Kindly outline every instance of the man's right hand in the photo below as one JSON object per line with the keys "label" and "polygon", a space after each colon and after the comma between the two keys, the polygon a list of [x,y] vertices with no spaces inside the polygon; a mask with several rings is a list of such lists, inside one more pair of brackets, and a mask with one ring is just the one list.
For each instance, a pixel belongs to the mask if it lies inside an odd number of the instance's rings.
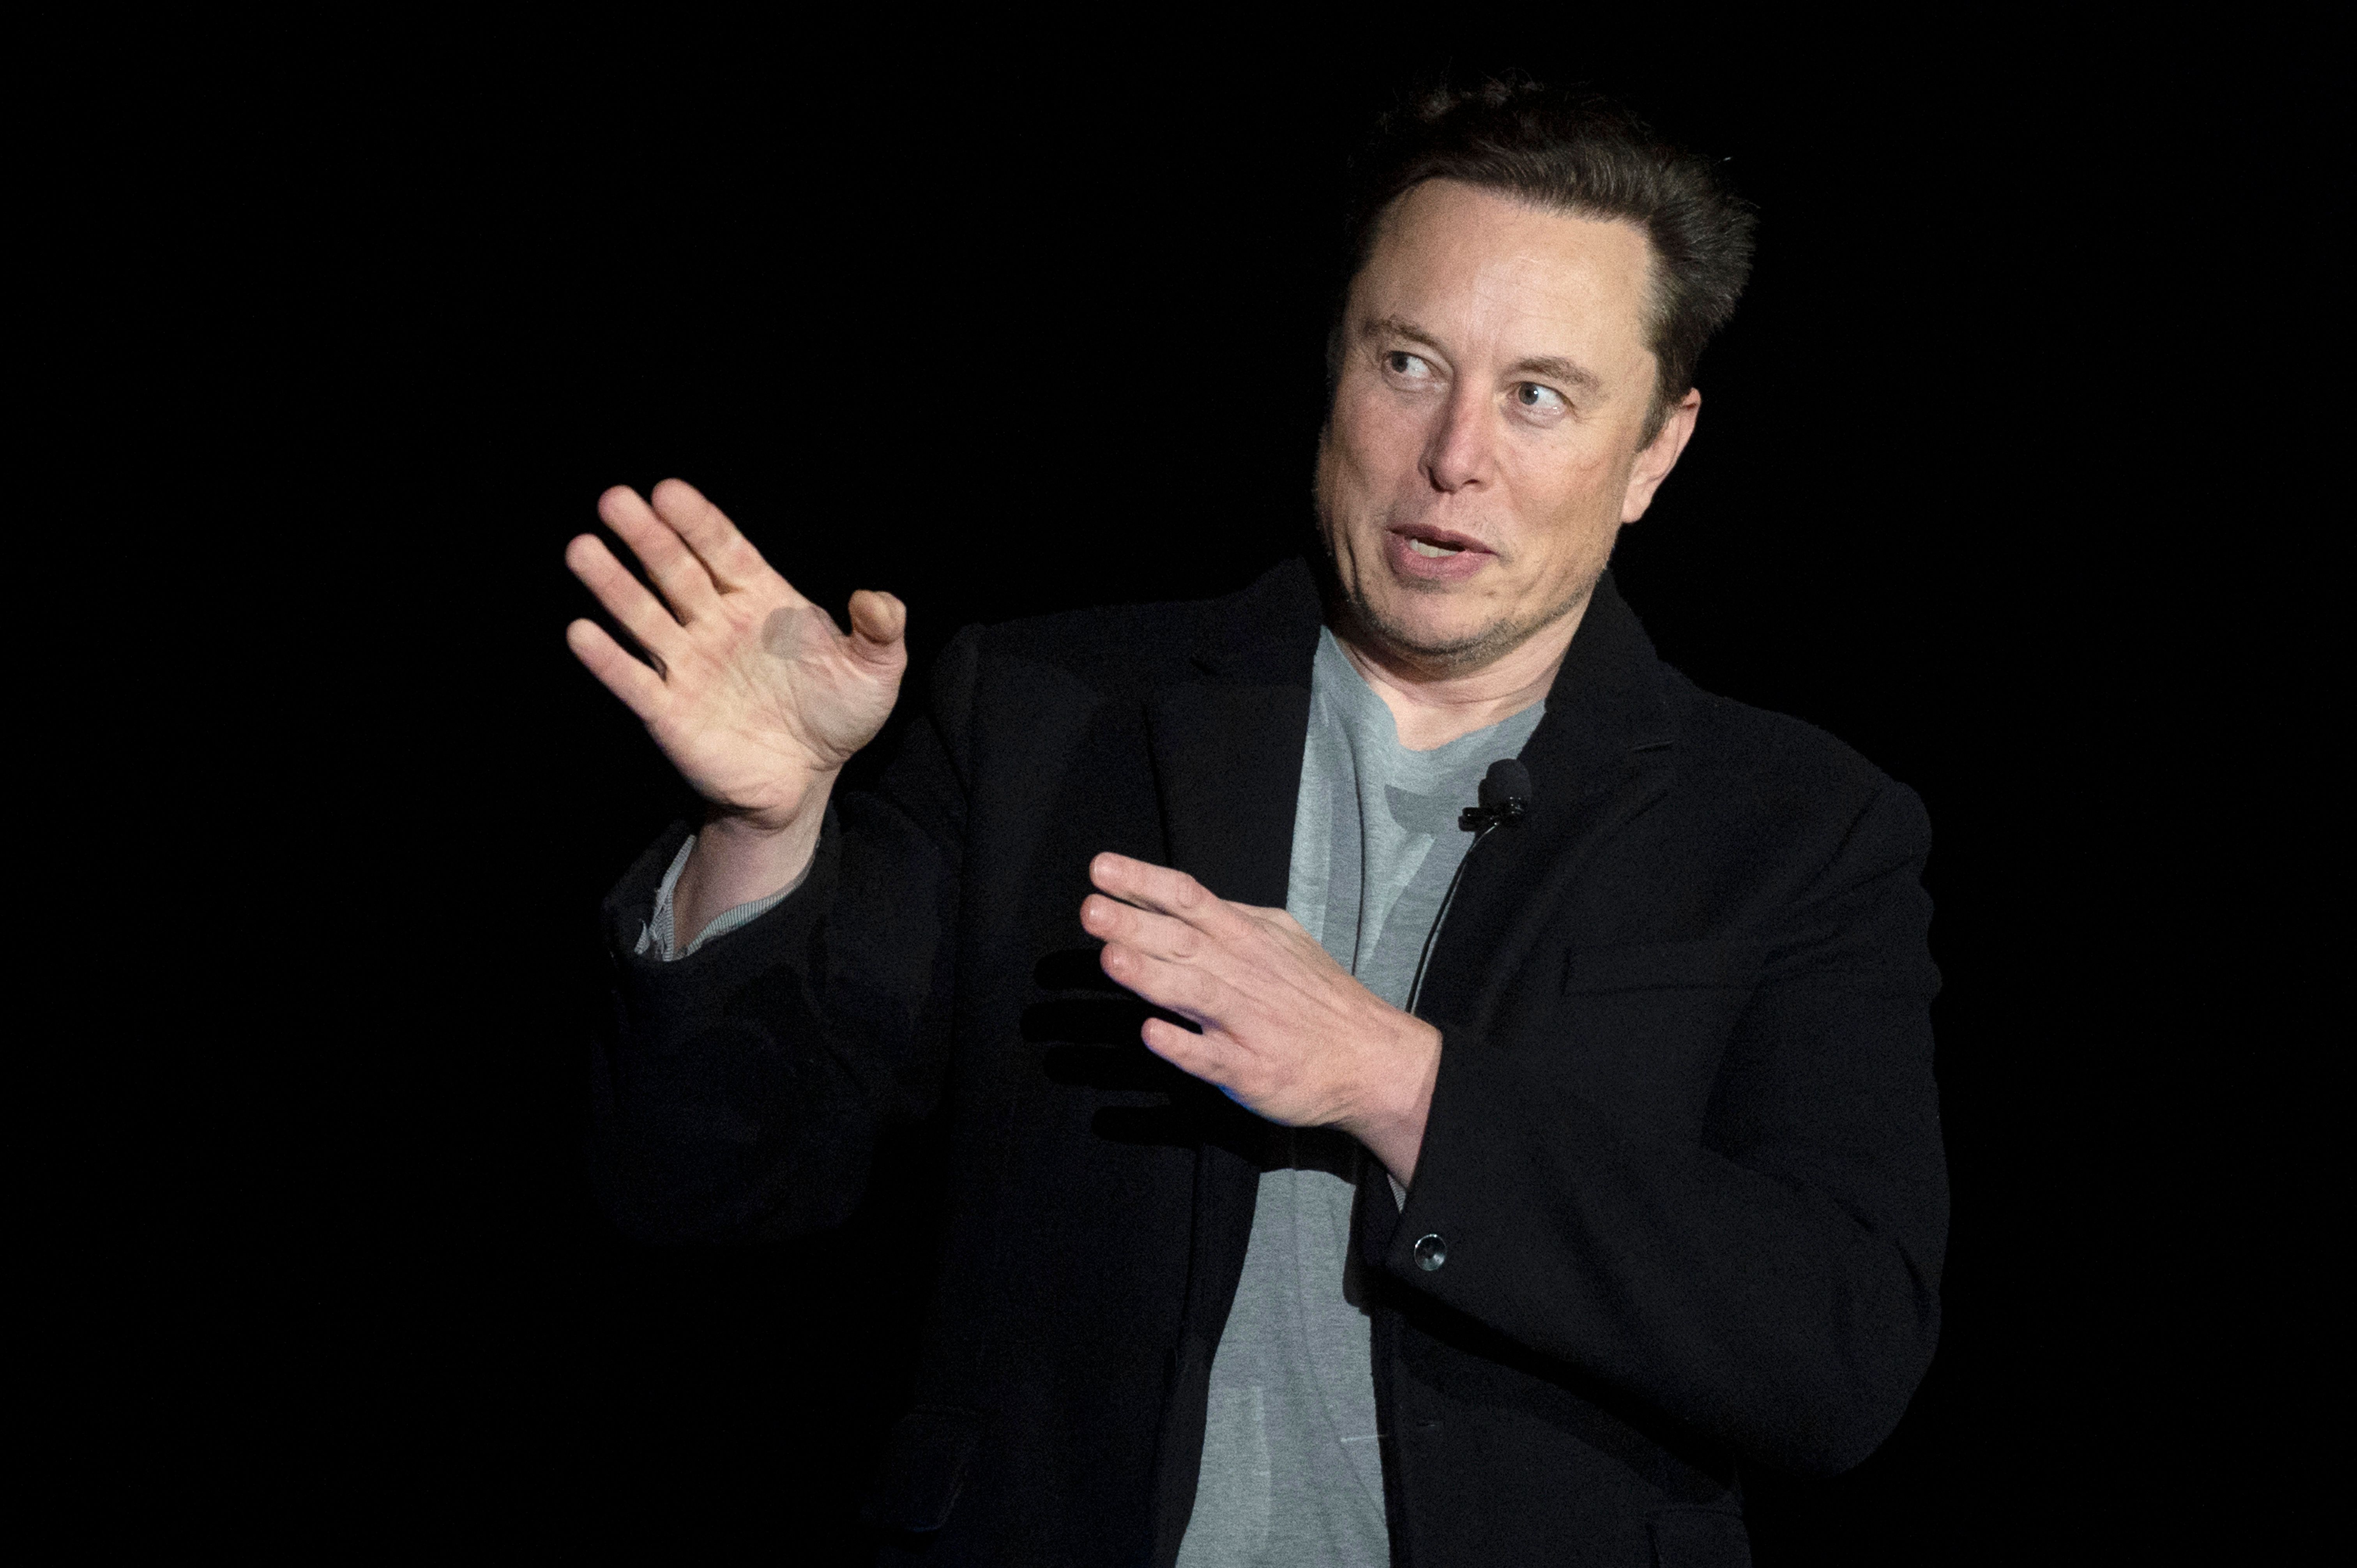
{"label": "man's right hand", "polygon": [[890,713],[906,664],[906,607],[890,595],[863,589],[850,598],[850,635],[780,576],[721,511],[691,486],[673,478],[653,488],[650,501],[619,486],[599,498],[598,515],[634,552],[662,596],[650,593],[594,534],[576,537],[566,551],[567,564],[656,662],[651,669],[590,619],[571,622],[566,641],[582,662],[642,721],[663,751],[713,812],[674,893],[675,931],[683,944],[724,909],[766,895],[793,879],[808,861],[834,779],[845,761],[873,738]]}

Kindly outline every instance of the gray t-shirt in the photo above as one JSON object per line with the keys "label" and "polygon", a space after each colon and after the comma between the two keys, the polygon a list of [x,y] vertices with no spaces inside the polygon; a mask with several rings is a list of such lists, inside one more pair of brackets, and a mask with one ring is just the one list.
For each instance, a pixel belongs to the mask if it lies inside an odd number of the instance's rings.
{"label": "gray t-shirt", "polygon": [[[1197,1498],[1178,1559],[1179,1568],[1379,1568],[1391,1563],[1378,1448],[1369,1331],[1351,1237],[1361,1146],[1339,1132],[1272,1128],[1243,1276],[1214,1359]],[[1418,958],[1448,883],[1472,839],[1456,824],[1491,761],[1518,755],[1543,715],[1544,703],[1429,752],[1402,746],[1391,712],[1327,632],[1321,630],[1293,843],[1287,911],[1378,996],[1404,1007]]]}

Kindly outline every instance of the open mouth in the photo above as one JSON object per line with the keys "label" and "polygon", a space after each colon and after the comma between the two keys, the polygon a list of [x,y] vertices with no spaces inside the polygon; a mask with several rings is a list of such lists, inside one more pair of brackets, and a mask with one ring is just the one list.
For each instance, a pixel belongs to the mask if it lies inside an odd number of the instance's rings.
{"label": "open mouth", "polygon": [[1471,537],[1423,524],[1394,525],[1389,532],[1398,538],[1411,555],[1428,560],[1442,560],[1469,555],[1489,555],[1494,553]]}

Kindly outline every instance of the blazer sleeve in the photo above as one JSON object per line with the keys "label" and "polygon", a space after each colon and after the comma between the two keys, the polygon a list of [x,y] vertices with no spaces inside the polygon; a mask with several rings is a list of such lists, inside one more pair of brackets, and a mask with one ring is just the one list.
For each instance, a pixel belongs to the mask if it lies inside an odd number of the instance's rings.
{"label": "blazer sleeve", "polygon": [[843,794],[829,807],[812,867],[802,886],[756,919],[672,963],[633,950],[658,882],[688,830],[677,823],[645,853],[608,897],[601,911],[609,981],[607,1012],[593,1059],[591,1157],[602,1204],[624,1233],[646,1240],[768,1240],[840,1224],[851,1217],[866,1187],[878,1133],[889,1120],[925,1115],[939,1094],[949,1042],[950,976],[964,843],[969,725],[981,639],[974,628],[957,636],[937,662],[927,708],[912,721],[876,789]]}
{"label": "blazer sleeve", "polygon": [[1885,784],[1781,929],[1722,1059],[1699,1142],[1640,1124],[1558,1081],[1538,1056],[1487,1049],[1480,1037],[1448,1036],[1414,1186],[1396,1228],[1368,1239],[1372,1261],[1392,1278],[1529,1348],[1595,1376],[1747,1454],[1808,1474],[1835,1474],[1865,1459],[1896,1426],[1933,1352],[1948,1209],[1928,1009],[1938,982],[1925,945],[1931,907],[1920,883],[1930,832],[1919,800],[1901,786]]}

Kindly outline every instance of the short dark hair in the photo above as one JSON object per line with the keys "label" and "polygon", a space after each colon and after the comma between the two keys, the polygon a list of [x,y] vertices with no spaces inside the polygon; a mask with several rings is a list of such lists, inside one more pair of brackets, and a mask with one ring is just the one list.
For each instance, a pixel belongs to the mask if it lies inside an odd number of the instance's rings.
{"label": "short dark hair", "polygon": [[1587,218],[1631,221],[1647,234],[1654,261],[1649,344],[1657,360],[1659,381],[1644,438],[1656,435],[1669,407],[1690,389],[1702,349],[1732,315],[1749,273],[1755,226],[1754,210],[1731,191],[1715,162],[1666,145],[1626,106],[1593,91],[1551,88],[1523,78],[1506,78],[1465,91],[1443,86],[1419,93],[1384,118],[1351,171],[1343,271],[1328,345],[1329,395],[1340,372],[1349,291],[1370,258],[1385,214],[1402,196],[1429,179],[1450,179],[1512,195],[1535,205]]}

